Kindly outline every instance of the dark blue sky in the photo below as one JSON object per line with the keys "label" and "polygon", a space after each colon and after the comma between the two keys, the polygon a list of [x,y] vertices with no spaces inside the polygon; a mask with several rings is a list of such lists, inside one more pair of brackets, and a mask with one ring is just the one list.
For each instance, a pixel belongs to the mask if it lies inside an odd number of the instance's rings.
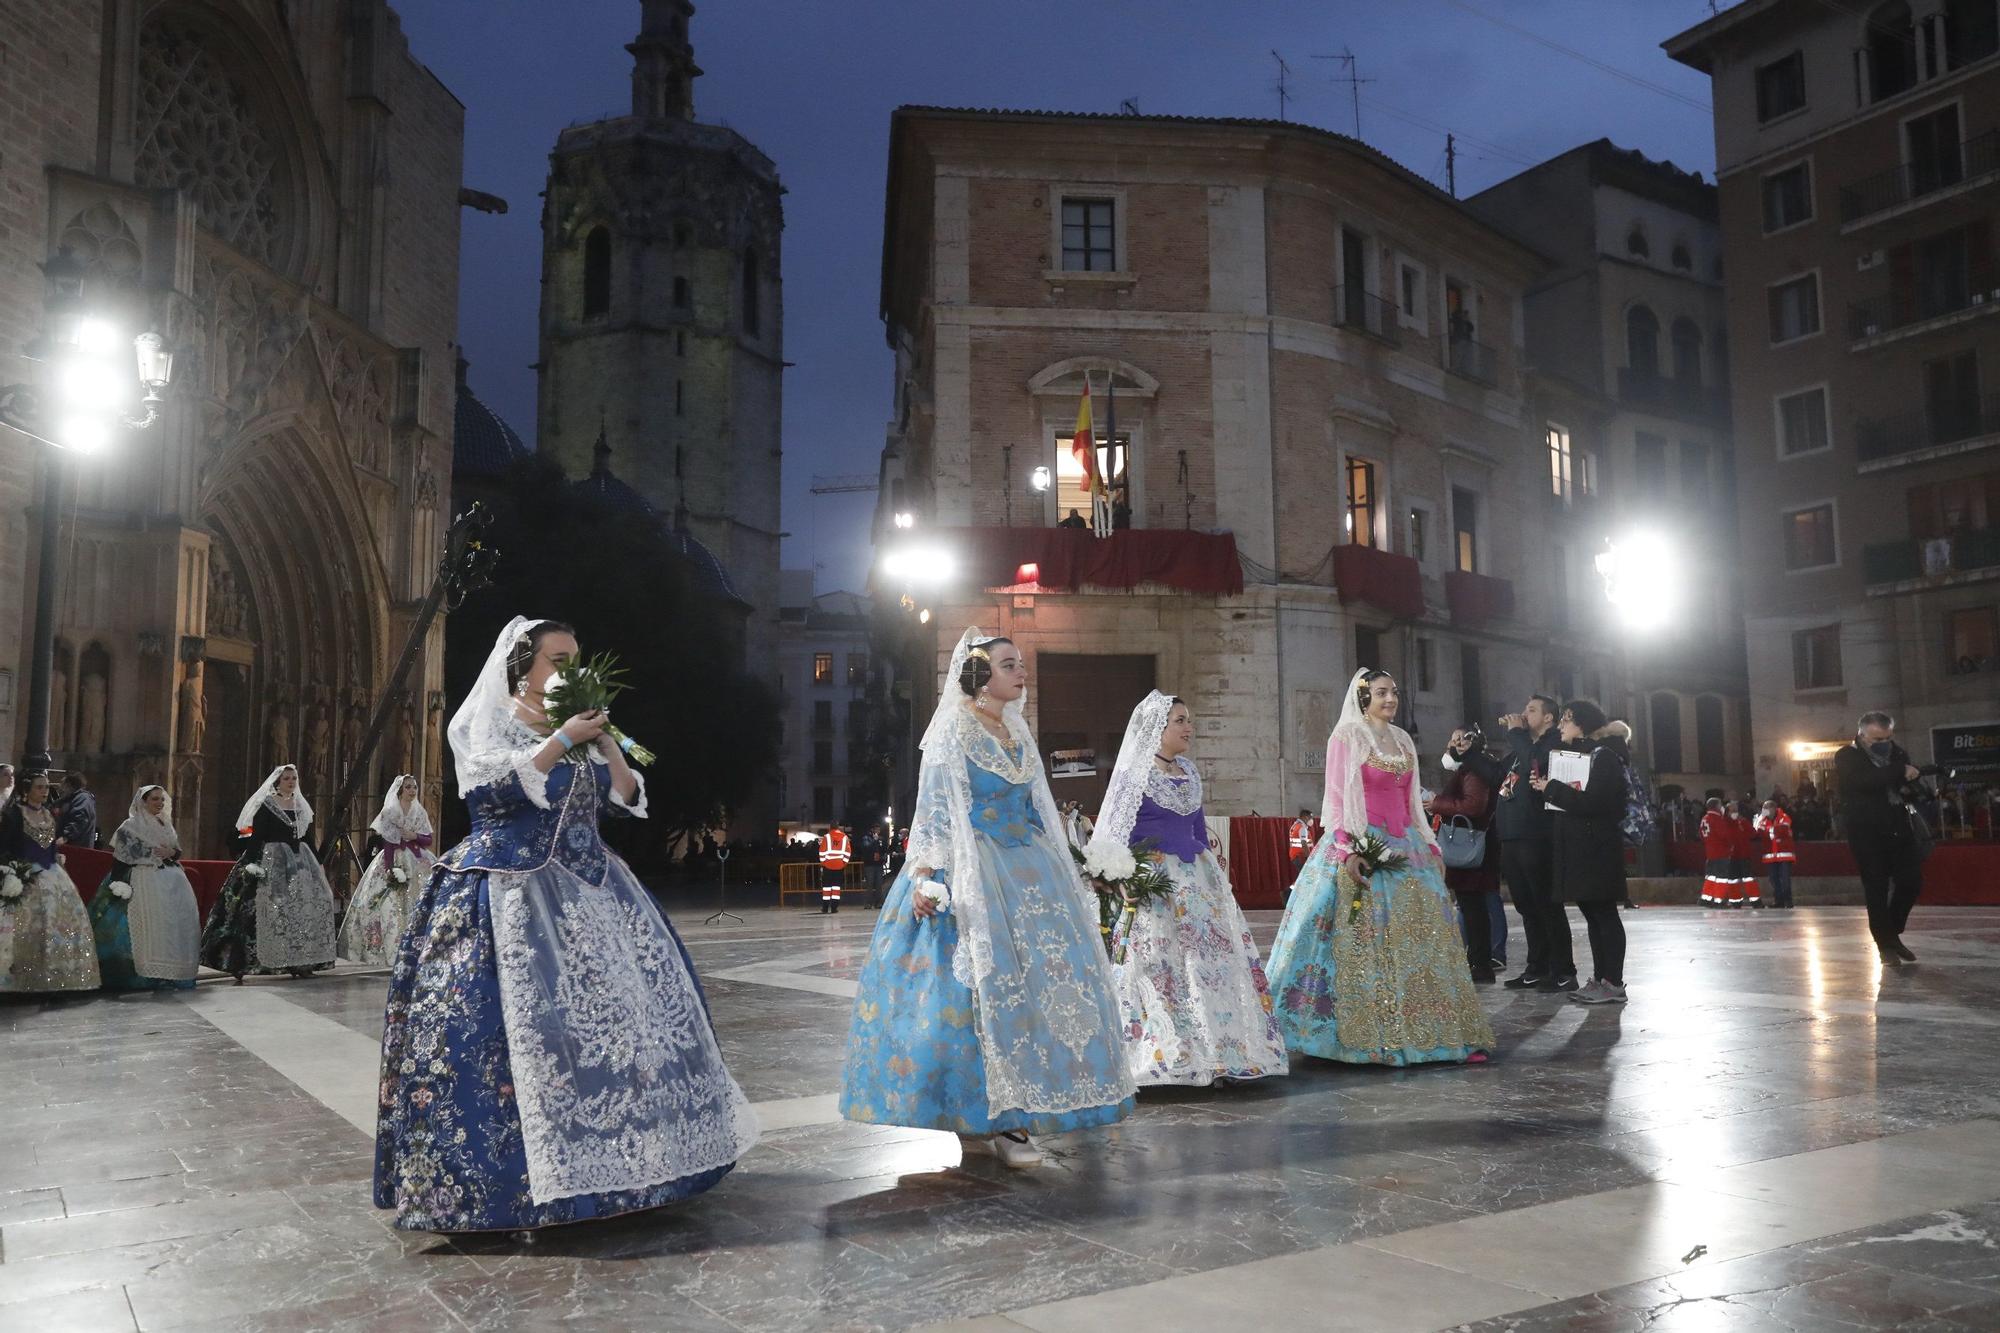
{"label": "dark blue sky", "polygon": [[[1658,43],[1708,15],[1708,0],[875,0],[712,0],[695,13],[698,117],[733,125],[774,159],[788,188],[784,253],[787,372],[785,408],[787,566],[818,565],[820,589],[862,586],[871,495],[808,496],[813,474],[873,473],[890,409],[890,361],[876,311],[888,115],[900,103],[1106,111],[1131,97],[1144,113],[1268,117],[1277,113],[1275,48],[1291,65],[1289,118],[1352,133],[1353,106],[1338,63],[1312,57],[1351,49],[1359,61],[1363,137],[1413,170],[1443,184],[1444,128],[1460,133],[1459,193],[1472,194],[1528,165],[1598,136],[1712,174],[1713,134],[1706,113],[1488,22],[1486,14],[1706,104],[1707,80],[1665,58]],[[629,109],[629,57],[623,48],[638,30],[638,0],[395,0],[415,52],[466,105],[466,184],[508,199],[507,216],[464,213],[461,330],[475,391],[532,441],[540,242],[539,199],[549,149],[563,125]]]}

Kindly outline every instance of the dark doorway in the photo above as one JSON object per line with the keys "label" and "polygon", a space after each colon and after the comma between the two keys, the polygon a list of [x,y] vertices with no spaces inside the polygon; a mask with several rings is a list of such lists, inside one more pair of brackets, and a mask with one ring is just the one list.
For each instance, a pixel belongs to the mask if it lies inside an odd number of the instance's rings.
{"label": "dark doorway", "polygon": [[251,741],[255,725],[248,666],[210,658],[203,674],[205,728],[201,815],[196,841],[200,855],[233,859],[234,847],[229,828],[239,808],[263,778],[263,773],[252,774]]}
{"label": "dark doorway", "polygon": [[1038,691],[1039,745],[1056,801],[1080,800],[1086,813],[1095,815],[1106,787],[1133,708],[1156,686],[1156,662],[1151,655],[1098,655],[1043,653],[1038,654],[1032,686]]}

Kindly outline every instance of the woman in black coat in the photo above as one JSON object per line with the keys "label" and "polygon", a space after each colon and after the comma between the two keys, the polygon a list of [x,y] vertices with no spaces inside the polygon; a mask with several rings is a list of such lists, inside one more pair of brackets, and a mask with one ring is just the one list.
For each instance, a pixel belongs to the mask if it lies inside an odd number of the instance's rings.
{"label": "woman in black coat", "polygon": [[1587,924],[1595,974],[1594,981],[1571,994],[1570,999],[1587,1004],[1615,1004],[1626,1002],[1623,969],[1626,941],[1619,906],[1626,896],[1624,841],[1621,828],[1626,809],[1630,727],[1610,720],[1593,700],[1577,699],[1565,705],[1559,721],[1560,741],[1551,759],[1565,751],[1588,755],[1588,774],[1579,785],[1538,776],[1530,780],[1556,813],[1552,825],[1553,882],[1558,902],[1576,903]]}

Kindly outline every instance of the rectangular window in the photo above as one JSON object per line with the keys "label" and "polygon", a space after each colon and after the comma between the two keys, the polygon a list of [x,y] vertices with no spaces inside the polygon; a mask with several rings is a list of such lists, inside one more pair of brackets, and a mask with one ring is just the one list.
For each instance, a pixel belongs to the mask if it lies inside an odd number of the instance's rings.
{"label": "rectangular window", "polygon": [[1376,627],[1358,624],[1355,629],[1355,645],[1357,669],[1382,669],[1382,648],[1380,632]]}
{"label": "rectangular window", "polygon": [[1376,480],[1376,465],[1371,461],[1349,457],[1346,466],[1346,500],[1345,533],[1348,541],[1353,544],[1372,547],[1378,545],[1376,520],[1379,507],[1379,497]]}
{"label": "rectangular window", "polygon": [[[1960,227],[1924,238],[1912,246],[1915,261],[1914,318],[1924,320],[1968,308],[1972,291],[1971,227]],[[1983,239],[1987,223],[1976,224]]]}
{"label": "rectangular window", "polygon": [[830,733],[833,725],[833,706],[831,701],[825,700],[814,701],[813,726],[816,734]]}
{"label": "rectangular window", "polygon": [[1454,551],[1455,567],[1463,572],[1478,572],[1478,543],[1477,539],[1478,499],[1476,493],[1466,488],[1454,486],[1451,491],[1454,538]]}
{"label": "rectangular window", "polygon": [[833,789],[829,787],[815,787],[813,793],[813,821],[824,824],[832,822],[834,815],[834,796]]}
{"label": "rectangular window", "polygon": [[1115,246],[1115,200],[1064,198],[1062,202],[1062,266],[1063,271],[1117,272]]}
{"label": "rectangular window", "polygon": [[1656,493],[1665,490],[1667,464],[1666,460],[1667,442],[1664,437],[1647,432],[1635,432],[1635,480],[1642,493]]}
{"label": "rectangular window", "polygon": [[1818,277],[1815,272],[1767,287],[1771,343],[1776,345],[1820,332],[1821,322]]}
{"label": "rectangular window", "polygon": [[1337,295],[1338,314],[1342,325],[1380,333],[1379,323],[1367,287],[1369,269],[1368,256],[1369,239],[1363,233],[1344,225],[1339,232],[1341,277]]}
{"label": "rectangular window", "polygon": [[1805,106],[1806,100],[1803,53],[1801,49],[1760,67],[1755,72],[1757,115],[1759,122],[1767,122]]}
{"label": "rectangular window", "polygon": [[813,748],[812,773],[816,776],[830,776],[833,772],[833,744],[830,740],[814,741]]}
{"label": "rectangular window", "polygon": [[1840,687],[1843,683],[1840,641],[1840,625],[1834,624],[1793,633],[1795,689],[1804,690]]}
{"label": "rectangular window", "polygon": [[1926,361],[1923,366],[1924,412],[1930,443],[1948,443],[1981,434],[1983,423],[1976,350],[1966,349],[1946,357]]}
{"label": "rectangular window", "polygon": [[1783,459],[1818,452],[1829,448],[1827,398],[1825,387],[1814,388],[1780,397],[1776,400],[1779,454]]}
{"label": "rectangular window", "polygon": [[849,653],[846,660],[847,683],[851,685],[860,685],[866,683],[868,672],[868,655],[859,653]]}
{"label": "rectangular window", "polygon": [[1949,611],[1945,617],[1946,671],[1951,674],[1992,670],[2000,656],[2000,617],[1992,606]]}
{"label": "rectangular window", "polygon": [[1548,448],[1551,490],[1556,498],[1566,503],[1573,498],[1574,490],[1573,460],[1570,433],[1565,427],[1552,422],[1545,425],[1545,437]]}
{"label": "rectangular window", "polygon": [[1578,449],[1575,455],[1575,494],[1580,497],[1590,497],[1598,493],[1597,457],[1596,452],[1588,449]]}
{"label": "rectangular window", "polygon": [[[1055,438],[1056,518],[1058,523],[1069,520],[1073,513],[1088,527],[1092,517],[1092,498],[1085,484],[1083,468],[1072,449],[1073,434],[1065,432]],[[1096,460],[1100,475],[1112,489],[1111,499],[1115,504],[1119,498],[1119,488],[1128,487],[1127,466],[1130,443],[1130,432],[1120,429],[1114,442],[1110,442],[1100,429],[1096,437]],[[1102,409],[1094,402],[1094,411]]]}
{"label": "rectangular window", "polygon": [[1427,273],[1422,266],[1406,261],[1400,261],[1398,267],[1398,289],[1399,321],[1402,325],[1423,331],[1427,328]]}
{"label": "rectangular window", "polygon": [[1705,503],[1711,498],[1710,449],[1706,444],[1684,440],[1680,442],[1681,489],[1683,497],[1692,503]]}
{"label": "rectangular window", "polygon": [[1416,641],[1416,684],[1419,692],[1427,693],[1435,690],[1435,643],[1428,637],[1419,637]]}
{"label": "rectangular window", "polygon": [[1911,196],[1921,196],[1959,183],[1964,177],[1959,114],[1957,104],[1952,104],[1911,120],[1905,125]]}
{"label": "rectangular window", "polygon": [[1486,717],[1482,666],[1479,646],[1468,643],[1460,645],[1461,716],[1469,721]]}
{"label": "rectangular window", "polygon": [[1805,509],[1786,512],[1782,516],[1786,569],[1795,571],[1826,567],[1838,563],[1833,505],[1828,503]]}
{"label": "rectangular window", "polygon": [[830,684],[833,676],[833,656],[831,652],[814,653],[813,660],[812,679],[815,684]]}
{"label": "rectangular window", "polygon": [[1801,162],[1762,177],[1763,231],[1770,233],[1808,221],[1814,216],[1810,162]]}

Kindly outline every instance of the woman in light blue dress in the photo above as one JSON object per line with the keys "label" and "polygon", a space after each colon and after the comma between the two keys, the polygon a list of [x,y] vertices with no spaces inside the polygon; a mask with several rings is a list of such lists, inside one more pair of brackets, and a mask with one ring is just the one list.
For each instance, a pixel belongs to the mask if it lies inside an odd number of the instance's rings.
{"label": "woman in light blue dress", "polygon": [[839,1107],[847,1119],[957,1132],[967,1153],[990,1152],[1010,1167],[1030,1167],[1042,1161],[1031,1137],[1114,1123],[1131,1111],[1134,1088],[1122,1051],[1118,1005],[1098,927],[1095,896],[1078,877],[1022,708],[1027,669],[1016,645],[973,629],[962,638],[947,670],[936,715],[925,735],[917,804],[906,861],[881,911],[856,996]]}

